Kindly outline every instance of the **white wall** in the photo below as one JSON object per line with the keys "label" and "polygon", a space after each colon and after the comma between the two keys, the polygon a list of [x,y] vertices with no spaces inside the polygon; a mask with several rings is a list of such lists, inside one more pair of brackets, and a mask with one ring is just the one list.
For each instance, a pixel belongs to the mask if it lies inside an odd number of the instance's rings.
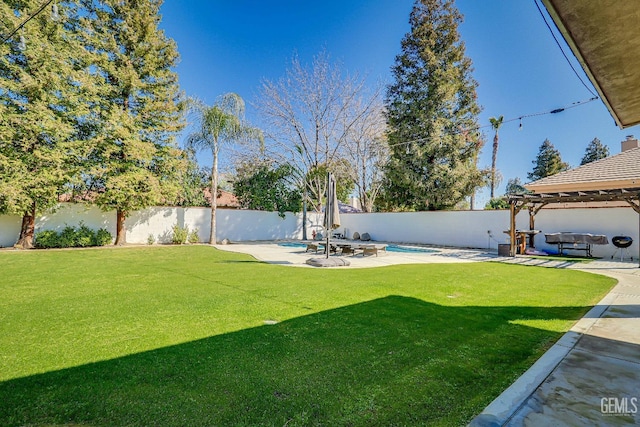
{"label": "white wall", "polygon": [[[302,216],[288,213],[283,220],[276,213],[258,211],[217,209],[217,233],[218,241],[227,238],[232,241],[240,241],[302,239]],[[201,241],[208,242],[210,230],[210,208],[202,208],[152,207],[132,214],[125,221],[128,243],[147,243],[148,235],[153,235],[156,241],[165,243],[170,241],[173,225],[187,226],[190,230],[197,229]],[[67,225],[77,226],[81,222],[93,229],[106,228],[115,238],[116,230],[116,212],[102,212],[99,208],[90,205],[63,203],[55,210],[39,216],[36,221],[36,233],[43,230],[55,230],[60,231]],[[20,231],[21,217],[16,216],[0,215],[0,247],[11,247],[17,240]],[[309,218],[309,234],[312,226],[321,222],[321,215],[310,213]]]}
{"label": "white wall", "polygon": [[[536,216],[535,228],[540,230],[544,233],[561,232],[565,231],[583,233],[602,234],[608,236],[609,245],[592,245],[592,252],[594,256],[608,258],[617,250],[611,243],[611,238],[617,235],[629,236],[633,238],[633,243],[629,250],[630,255],[637,259],[639,251],[637,246],[640,241],[639,232],[639,214],[630,208],[596,208],[574,209],[542,209]],[[546,245],[544,235],[539,235],[536,239],[536,247],[543,250],[557,252],[557,245]],[[528,228],[528,212],[524,211],[518,215],[518,226],[522,228]],[[574,254],[580,252],[568,252]]]}
{"label": "white wall", "polygon": [[[497,249],[498,243],[509,243],[509,237],[504,231],[509,229],[509,210],[488,211],[447,211],[404,213],[350,214],[341,215],[342,222],[350,237],[356,231],[360,233],[368,232],[374,240],[413,243],[419,243],[448,246]],[[592,255],[599,257],[609,257],[617,250],[611,243],[611,238],[616,235],[624,235],[632,237],[634,242],[628,251],[634,258],[638,258],[639,226],[639,216],[631,207],[619,208],[545,209],[540,210],[535,218],[535,228],[543,232],[535,237],[536,248],[550,252],[557,253],[557,245],[549,245],[545,243],[544,233],[565,232],[604,234],[609,238],[609,245],[592,245]],[[529,212],[523,209],[516,217],[517,229],[529,229]],[[572,251],[567,253],[579,255],[585,253]]]}
{"label": "white wall", "polygon": [[[497,248],[497,243],[504,243],[508,241],[508,236],[502,232],[509,228],[509,211],[436,211],[434,212],[351,214],[340,215],[347,232],[349,238],[356,232],[360,234],[368,232],[374,240],[410,243],[417,243],[464,247],[487,248]],[[489,230],[494,239],[490,238]]]}
{"label": "white wall", "polygon": [[[509,228],[509,212],[505,210],[493,211],[453,211],[398,213],[341,214],[342,225],[339,231],[346,231],[349,238],[354,232],[369,233],[374,240],[465,247],[497,249],[497,243],[508,243],[508,235],[502,232]],[[637,258],[639,237],[639,215],[630,208],[542,209],[536,216],[536,228],[544,232],[536,237],[536,248],[551,251],[558,249],[555,245],[546,245],[543,233],[566,231],[608,235],[609,242],[614,235],[629,235],[635,240],[629,251]],[[232,241],[302,239],[302,215],[288,213],[284,219],[271,212],[219,209],[217,213],[217,235],[219,240],[226,238]],[[158,242],[169,242],[172,225],[188,226],[191,230],[198,228],[201,241],[208,242],[210,217],[209,208],[188,208],[154,207],[132,214],[126,221],[128,243],[146,243],[149,235],[153,235]],[[115,236],[115,212],[103,212],[96,207],[79,204],[62,204],[56,211],[39,216],[36,222],[36,232],[47,229],[61,230],[66,224],[76,226],[82,221],[91,228],[96,229],[104,227]],[[15,243],[19,235],[21,218],[17,216],[0,216],[0,247],[8,247]],[[308,213],[308,238],[314,231],[321,231],[322,214]],[[610,257],[616,249],[610,244],[605,246],[593,245],[593,255],[603,257]],[[529,215],[526,209],[517,216],[517,228],[529,229]]]}

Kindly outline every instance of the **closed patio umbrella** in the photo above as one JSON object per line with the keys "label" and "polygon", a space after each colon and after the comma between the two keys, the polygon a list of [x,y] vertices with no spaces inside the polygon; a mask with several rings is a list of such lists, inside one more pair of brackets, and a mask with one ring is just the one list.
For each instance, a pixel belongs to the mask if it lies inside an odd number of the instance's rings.
{"label": "closed patio umbrella", "polygon": [[327,200],[325,205],[324,218],[324,226],[326,230],[327,239],[326,244],[326,258],[329,258],[330,246],[331,231],[336,228],[340,227],[340,221],[339,208],[336,191],[336,182],[334,177],[331,173],[327,173]]}

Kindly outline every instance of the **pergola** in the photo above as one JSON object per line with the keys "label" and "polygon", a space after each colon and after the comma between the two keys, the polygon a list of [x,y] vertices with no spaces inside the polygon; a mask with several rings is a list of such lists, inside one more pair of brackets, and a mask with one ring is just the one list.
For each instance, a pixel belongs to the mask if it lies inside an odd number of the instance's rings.
{"label": "pergola", "polygon": [[528,194],[514,194],[506,196],[510,207],[510,256],[516,256],[516,215],[525,207],[529,212],[529,230],[535,230],[535,216],[541,209],[550,204],[586,202],[626,202],[640,215],[640,145],[636,139],[629,137],[622,142],[623,152],[570,170],[553,175],[525,185],[532,193]]}
{"label": "pergola", "polygon": [[529,230],[535,230],[535,215],[544,207],[550,204],[582,202],[603,202],[620,201],[627,202],[640,216],[640,187],[625,188],[606,190],[576,191],[541,193],[523,194],[507,195],[510,208],[510,226],[509,230],[510,240],[510,256],[516,256],[516,215],[525,207],[529,213]]}
{"label": "pergola", "polygon": [[[636,0],[608,0],[586,1],[564,0],[541,0],[619,127],[623,129],[640,123],[640,35],[637,30],[637,24],[640,20],[640,9]],[[525,186],[533,194],[513,195],[508,196],[511,214],[510,233],[511,242],[510,253],[514,257],[516,242],[515,217],[519,211],[526,207],[530,215],[530,229],[534,229],[536,213],[545,206],[554,203],[620,201],[626,202],[640,215],[640,148],[633,148],[623,142],[623,152],[615,156],[534,182]]]}

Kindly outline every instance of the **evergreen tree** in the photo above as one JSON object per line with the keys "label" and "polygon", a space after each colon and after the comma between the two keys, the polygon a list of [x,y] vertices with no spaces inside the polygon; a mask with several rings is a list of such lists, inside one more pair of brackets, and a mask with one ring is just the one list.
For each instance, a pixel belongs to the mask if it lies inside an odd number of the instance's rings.
{"label": "evergreen tree", "polygon": [[161,0],[81,0],[87,12],[84,19],[95,64],[89,71],[102,82],[97,95],[96,111],[92,118],[94,126],[89,136],[93,150],[88,158],[92,165],[89,172],[93,187],[97,190],[96,202],[103,210],[116,210],[117,220],[116,244],[124,244],[126,240],[124,221],[131,212],[168,200],[174,200],[179,190],[177,175],[186,166],[174,142],[175,135],[182,127],[181,102],[176,73],[171,69],[177,64],[178,55],[175,43],[159,29]]}
{"label": "evergreen tree", "polygon": [[569,164],[562,161],[560,153],[547,138],[540,147],[539,152],[535,160],[533,161],[534,167],[532,172],[528,173],[528,180],[535,181],[544,178],[569,169]]}
{"label": "evergreen tree", "polygon": [[585,154],[581,161],[580,165],[584,165],[592,162],[598,160],[603,159],[609,156],[609,149],[607,145],[602,144],[600,140],[596,137],[590,142],[585,151]]}
{"label": "evergreen tree", "polygon": [[411,31],[404,36],[401,45],[402,52],[397,56],[392,70],[395,82],[388,87],[386,101],[389,145],[392,152],[386,171],[384,201],[394,203],[396,209],[429,210],[452,208],[483,184],[483,175],[477,168],[474,160],[482,144],[478,133],[469,131],[478,127],[477,119],[480,109],[476,101],[476,81],[471,77],[472,66],[471,60],[465,56],[465,48],[457,29],[463,18],[451,0],[417,0],[410,15]]}
{"label": "evergreen tree", "polygon": [[509,195],[525,194],[531,192],[525,188],[522,183],[519,177],[508,179],[506,186],[506,194]]}
{"label": "evergreen tree", "polygon": [[179,176],[180,188],[177,199],[174,204],[177,206],[190,207],[196,206],[201,207],[206,207],[210,205],[205,195],[205,189],[209,187],[210,172],[205,168],[201,168],[196,160],[195,150],[191,149],[187,149],[183,151],[182,156],[186,163],[186,167],[181,171]]}
{"label": "evergreen tree", "polygon": [[[22,228],[15,247],[32,248],[36,214],[57,204],[59,195],[76,171],[82,146],[80,131],[82,119],[88,114],[87,92],[92,86],[84,71],[88,58],[78,35],[78,15],[75,3],[59,1],[56,6],[59,15],[53,16],[50,9],[43,10],[32,19],[7,42],[0,45],[0,138],[0,212],[22,215]],[[41,8],[43,2],[34,0],[0,2],[0,33],[8,34]]]}
{"label": "evergreen tree", "polygon": [[246,162],[238,166],[238,174],[233,184],[234,192],[237,197],[242,208],[278,212],[279,216],[284,217],[286,212],[299,212],[302,207],[302,192],[296,187],[296,183],[292,180],[293,168],[290,164],[277,165],[267,161],[262,161],[257,164]]}

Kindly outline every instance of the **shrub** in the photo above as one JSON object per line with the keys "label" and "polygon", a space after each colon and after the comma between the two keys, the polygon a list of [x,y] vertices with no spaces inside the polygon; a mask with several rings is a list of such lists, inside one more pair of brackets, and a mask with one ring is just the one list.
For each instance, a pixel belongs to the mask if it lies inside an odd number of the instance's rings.
{"label": "shrub", "polygon": [[45,230],[36,234],[34,240],[34,244],[36,248],[43,248],[41,249],[54,248],[59,247],[59,236],[57,232],[53,230]]}
{"label": "shrub", "polygon": [[75,247],[77,242],[76,229],[72,226],[67,225],[62,231],[59,236],[59,247],[64,248]]}
{"label": "shrub", "polygon": [[199,243],[199,230],[200,229],[196,228],[188,233],[188,242],[192,244]]}
{"label": "shrub", "polygon": [[149,245],[153,245],[156,241],[156,239],[154,235],[153,234],[149,234],[147,240],[147,244]]}
{"label": "shrub", "polygon": [[173,244],[182,244],[186,243],[189,232],[188,227],[182,227],[177,224],[172,227],[173,234],[171,240]]}
{"label": "shrub", "polygon": [[103,246],[111,243],[112,237],[110,233],[104,228],[100,229],[95,232],[81,222],[79,228],[67,225],[60,233],[53,230],[47,230],[40,232],[35,235],[35,247],[43,249],[54,248],[83,247],[96,246]]}
{"label": "shrub", "polygon": [[505,200],[501,198],[492,198],[486,203],[485,208],[486,210],[495,209],[508,209],[509,207],[509,203]]}
{"label": "shrub", "polygon": [[85,225],[84,223],[80,222],[80,226],[75,232],[75,242],[74,246],[79,247],[88,247],[93,245],[95,240],[95,235],[94,231]]}
{"label": "shrub", "polygon": [[113,237],[105,228],[100,228],[100,229],[96,231],[95,235],[94,246],[104,246],[112,243]]}

